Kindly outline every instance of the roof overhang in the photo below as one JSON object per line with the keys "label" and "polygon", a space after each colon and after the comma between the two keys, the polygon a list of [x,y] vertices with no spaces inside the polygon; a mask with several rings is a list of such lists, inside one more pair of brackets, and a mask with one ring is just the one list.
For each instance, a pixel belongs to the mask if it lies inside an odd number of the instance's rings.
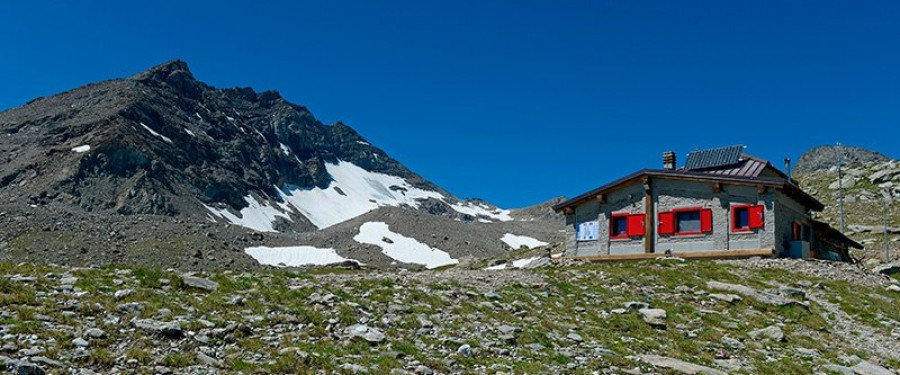
{"label": "roof overhang", "polygon": [[780,189],[787,195],[812,210],[819,211],[824,210],[824,205],[816,199],[784,178],[770,177],[744,177],[715,175],[707,173],[681,170],[658,170],[644,169],[560,203],[552,207],[555,212],[559,212],[569,207],[577,206],[602,194],[606,194],[643,179],[653,178],[714,183],[721,183],[731,185],[766,187]]}
{"label": "roof overhang", "polygon": [[826,235],[844,243],[849,247],[859,249],[864,249],[863,245],[850,238],[838,230],[832,227],[828,224],[824,222],[816,220],[812,221],[814,230],[824,232]]}

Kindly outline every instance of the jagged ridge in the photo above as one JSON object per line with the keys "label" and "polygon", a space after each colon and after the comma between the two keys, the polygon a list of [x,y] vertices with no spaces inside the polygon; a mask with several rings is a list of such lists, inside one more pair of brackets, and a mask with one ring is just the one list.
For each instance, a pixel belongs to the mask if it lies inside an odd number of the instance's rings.
{"label": "jagged ridge", "polygon": [[[0,147],[7,160],[0,168],[0,199],[12,201],[25,200],[33,204],[59,203],[77,206],[88,211],[99,210],[125,214],[140,213],[178,215],[202,213],[197,203],[224,203],[237,209],[247,205],[243,198],[252,193],[276,197],[275,186],[326,187],[330,181],[324,164],[344,160],[368,170],[402,177],[414,186],[451,195],[406,168],[381,150],[371,145],[350,127],[340,122],[330,125],[323,125],[304,107],[287,102],[275,91],[256,92],[249,88],[217,89],[196,80],[184,62],[175,60],[130,77],[89,85],[47,98],[39,98],[22,107],[0,113],[0,130],[7,135]],[[87,153],[72,152],[73,147],[90,145]]]}

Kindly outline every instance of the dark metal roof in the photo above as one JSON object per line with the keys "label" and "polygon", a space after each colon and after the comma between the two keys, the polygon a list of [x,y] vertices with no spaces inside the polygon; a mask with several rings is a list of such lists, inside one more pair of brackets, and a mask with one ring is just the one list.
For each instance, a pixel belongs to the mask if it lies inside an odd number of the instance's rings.
{"label": "dark metal roof", "polygon": [[[762,159],[746,154],[742,154],[738,163],[734,164],[698,170],[692,170],[692,172],[699,172],[716,175],[739,177],[760,177],[767,167],[775,174],[783,178],[787,179],[788,177],[784,172],[774,167],[766,160]],[[792,179],[790,182],[795,183]]]}
{"label": "dark metal roof", "polygon": [[751,159],[744,159],[733,165],[721,168],[717,168],[703,171],[705,173],[717,175],[752,177],[759,176],[767,164]]}
{"label": "dark metal roof", "polygon": [[748,155],[742,155],[740,160],[737,163],[725,166],[721,166],[716,168],[702,170],[703,173],[726,176],[749,177],[758,177],[769,164],[767,161],[755,158]]}
{"label": "dark metal roof", "polygon": [[711,149],[694,151],[688,154],[685,169],[690,170],[696,170],[734,165],[740,162],[744,146],[742,145],[729,146]]}

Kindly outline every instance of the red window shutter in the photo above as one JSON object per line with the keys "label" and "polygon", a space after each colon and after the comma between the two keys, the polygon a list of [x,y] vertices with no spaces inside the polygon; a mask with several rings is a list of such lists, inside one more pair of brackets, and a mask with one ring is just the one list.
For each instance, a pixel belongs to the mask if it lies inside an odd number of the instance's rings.
{"label": "red window shutter", "polygon": [[701,211],[701,216],[700,220],[701,226],[701,232],[706,233],[712,232],[712,209],[705,209]]}
{"label": "red window shutter", "polygon": [[643,236],[645,233],[645,214],[634,214],[628,216],[627,231],[629,236],[632,237]]}
{"label": "red window shutter", "polygon": [[658,228],[659,234],[664,235],[669,235],[674,234],[675,228],[675,216],[673,212],[660,212],[658,215]]}
{"label": "red window shutter", "polygon": [[756,229],[764,227],[764,205],[756,205],[748,207],[749,227],[752,229]]}

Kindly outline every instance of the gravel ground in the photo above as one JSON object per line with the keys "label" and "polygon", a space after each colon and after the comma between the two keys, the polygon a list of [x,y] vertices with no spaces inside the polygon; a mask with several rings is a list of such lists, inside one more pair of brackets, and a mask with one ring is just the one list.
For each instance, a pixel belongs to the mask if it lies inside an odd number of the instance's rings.
{"label": "gravel ground", "polygon": [[259,373],[338,374],[623,374],[800,374],[817,373],[896,374],[900,336],[900,292],[891,289],[892,281],[852,283],[854,272],[845,272],[843,278],[829,279],[838,268],[813,276],[816,262],[750,260],[729,262],[665,260],[547,267],[538,269],[501,271],[463,270],[408,271],[311,269],[300,271],[225,271],[192,275],[151,269],[50,267],[0,263],[0,367],[22,374],[255,374]]}

